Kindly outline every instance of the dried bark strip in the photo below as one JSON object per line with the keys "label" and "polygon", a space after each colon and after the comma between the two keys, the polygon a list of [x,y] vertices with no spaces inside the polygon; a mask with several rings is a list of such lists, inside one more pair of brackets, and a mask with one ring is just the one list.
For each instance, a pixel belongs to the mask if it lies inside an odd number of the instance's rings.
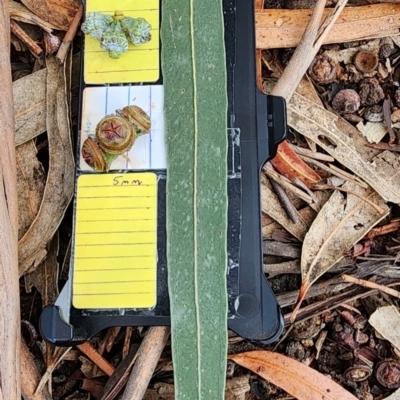
{"label": "dried bark strip", "polygon": [[[366,6],[354,7],[345,8],[326,38],[322,44],[333,43],[340,43],[354,41],[362,39],[382,37],[398,34],[400,26],[400,4],[375,4]],[[274,9],[268,9],[268,10],[256,12],[256,44],[258,49],[285,48],[296,47],[299,43],[300,39],[306,28],[312,10],[306,9],[296,10]],[[328,15],[330,9],[324,10],[324,18]],[[360,30],[360,24],[364,26]]]}
{"label": "dried bark strip", "polygon": [[25,234],[36,217],[41,204],[45,187],[46,178],[44,168],[37,158],[37,148],[32,140],[21,145],[16,148],[17,176],[18,210],[18,240]]}
{"label": "dried bark strip", "polygon": [[[46,387],[43,387],[42,391],[35,396],[35,392],[39,384],[41,377],[36,365],[33,357],[23,339],[20,346],[21,348],[21,389],[24,400],[52,400],[52,397],[49,393]],[[18,400],[21,398],[20,396]]]}
{"label": "dried bark strip", "polygon": [[67,55],[72,42],[79,28],[79,26],[83,13],[83,5],[81,4],[64,37],[61,45],[58,51],[56,56],[60,61],[62,63],[64,62]]}
{"label": "dried bark strip", "polygon": [[60,223],[67,207],[73,195],[74,183],[74,160],[72,148],[67,98],[68,99],[65,74],[65,65],[60,65],[55,58],[47,58],[47,65],[47,129],[50,155],[49,164],[49,170],[43,200],[38,214],[28,231],[19,242],[19,260],[20,266],[19,270],[21,275],[30,269],[37,267],[44,258],[47,252],[46,247]]}
{"label": "dried bark strip", "polygon": [[0,398],[7,400],[21,400],[20,377],[20,313],[17,248],[18,234],[18,217],[15,150],[14,131],[14,118],[10,55],[10,42],[8,1],[1,1],[0,6],[0,74],[2,81],[0,87],[0,120],[2,124],[2,143],[0,147]]}
{"label": "dried bark strip", "polygon": [[43,29],[45,32],[50,33],[52,32],[52,29],[58,29],[53,25],[48,23],[37,16],[30,11],[22,4],[12,0],[9,0],[9,14],[12,19],[30,24],[36,25]]}
{"label": "dried bark strip", "polygon": [[11,33],[23,43],[37,56],[39,56],[43,51],[41,47],[32,39],[30,37],[15,21],[11,19],[10,22],[10,27]]}
{"label": "dried bark strip", "polygon": [[65,0],[61,1],[55,0],[22,0],[22,3],[30,10],[39,17],[61,30],[67,31],[80,5],[80,0]]}

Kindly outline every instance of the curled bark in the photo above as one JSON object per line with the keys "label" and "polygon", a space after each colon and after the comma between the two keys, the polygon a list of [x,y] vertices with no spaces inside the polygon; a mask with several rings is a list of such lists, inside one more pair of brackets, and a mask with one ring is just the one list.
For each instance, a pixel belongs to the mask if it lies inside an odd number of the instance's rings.
{"label": "curled bark", "polygon": [[20,323],[19,300],[17,241],[18,222],[17,217],[16,165],[14,133],[14,119],[10,55],[10,34],[8,1],[1,1],[0,6],[0,74],[2,81],[0,88],[0,121],[2,121],[2,146],[0,146],[0,356],[0,397],[9,400],[20,400]]}

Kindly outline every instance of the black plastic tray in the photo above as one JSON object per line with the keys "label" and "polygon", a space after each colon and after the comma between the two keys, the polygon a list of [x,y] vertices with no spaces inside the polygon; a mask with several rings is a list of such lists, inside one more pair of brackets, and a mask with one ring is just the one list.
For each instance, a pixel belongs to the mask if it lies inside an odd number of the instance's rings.
{"label": "black plastic tray", "polygon": [[[273,342],[282,333],[283,323],[280,309],[264,275],[263,267],[260,188],[260,172],[264,163],[274,156],[278,143],[284,139],[286,132],[286,108],[283,98],[263,95],[257,88],[256,74],[255,27],[254,0],[224,0],[225,39],[227,66],[227,81],[229,105],[227,134],[229,139],[228,164],[228,255],[229,263],[227,267],[228,297],[228,327],[244,338],[254,342],[265,344]],[[55,305],[45,306],[40,321],[40,330],[45,340],[56,345],[67,345],[85,341],[107,327],[116,326],[139,326],[166,325],[170,324],[167,278],[165,215],[165,192],[167,171],[156,171],[159,176],[158,185],[158,226],[157,305],[151,310],[120,309],[99,311],[75,309],[71,303],[71,286],[67,283]],[[81,94],[85,87],[82,81]],[[162,83],[162,77],[157,83]]]}

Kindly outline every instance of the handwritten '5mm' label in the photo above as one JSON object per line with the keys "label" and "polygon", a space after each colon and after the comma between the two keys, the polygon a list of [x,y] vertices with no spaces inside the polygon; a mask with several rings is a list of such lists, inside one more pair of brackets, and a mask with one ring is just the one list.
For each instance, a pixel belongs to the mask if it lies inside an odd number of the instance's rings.
{"label": "handwritten '5mm' label", "polygon": [[156,300],[157,228],[157,176],[153,173],[132,173],[128,174],[118,174],[82,175],[78,178],[77,187],[73,266],[73,304],[75,308],[82,309],[137,308],[151,308],[155,306]]}

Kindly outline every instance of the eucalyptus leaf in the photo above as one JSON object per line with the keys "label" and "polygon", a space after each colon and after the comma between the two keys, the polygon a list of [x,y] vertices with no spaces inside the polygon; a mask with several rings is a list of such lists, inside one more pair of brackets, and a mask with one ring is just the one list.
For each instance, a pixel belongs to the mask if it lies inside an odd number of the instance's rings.
{"label": "eucalyptus leaf", "polygon": [[227,291],[226,286],[227,242],[227,117],[226,72],[222,7],[221,1],[211,0],[163,0],[162,5],[162,18],[161,35],[163,44],[161,53],[165,95],[165,107],[167,162],[167,235],[168,281],[171,311],[171,329],[176,399],[211,399],[216,400],[224,398],[227,343]]}

